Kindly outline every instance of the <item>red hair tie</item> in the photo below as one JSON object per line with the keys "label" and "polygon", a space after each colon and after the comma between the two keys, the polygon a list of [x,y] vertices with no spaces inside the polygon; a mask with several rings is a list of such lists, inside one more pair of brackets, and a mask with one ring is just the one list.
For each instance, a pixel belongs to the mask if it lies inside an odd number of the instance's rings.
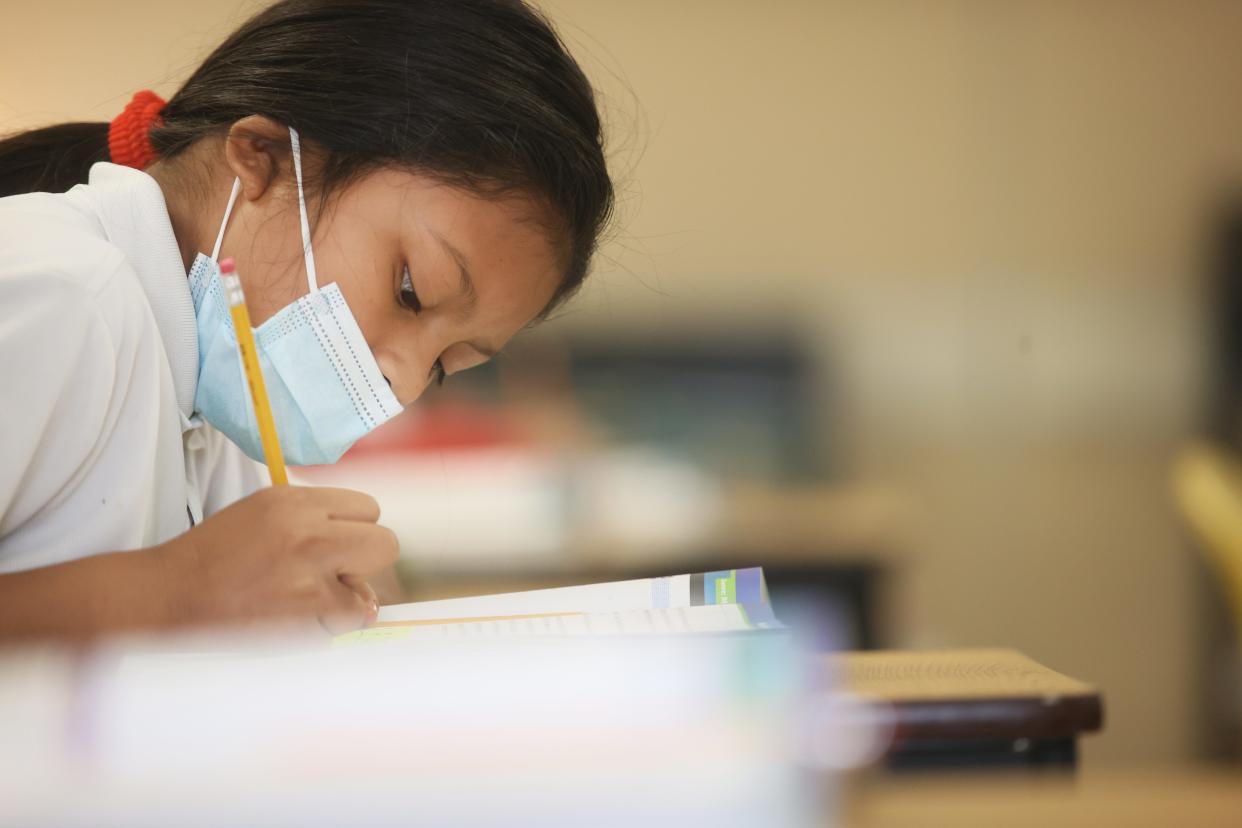
{"label": "red hair tie", "polygon": [[111,162],[143,170],[158,157],[150,142],[149,131],[153,125],[163,125],[159,114],[167,103],[151,90],[142,90],[136,93],[120,115],[111,122],[108,135],[108,145]]}

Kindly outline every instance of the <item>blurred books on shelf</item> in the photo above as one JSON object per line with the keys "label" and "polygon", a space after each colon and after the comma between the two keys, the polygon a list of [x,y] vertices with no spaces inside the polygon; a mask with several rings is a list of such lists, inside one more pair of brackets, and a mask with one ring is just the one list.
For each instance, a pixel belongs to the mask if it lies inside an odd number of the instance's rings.
{"label": "blurred books on shelf", "polygon": [[569,565],[620,570],[671,562],[708,561],[722,550],[781,558],[867,553],[885,555],[900,543],[904,516],[902,500],[887,490],[857,486],[787,486],[722,481],[689,464],[642,448],[601,450],[592,457],[574,458],[515,448],[462,450],[437,454],[391,454],[359,457],[337,466],[304,470],[301,479],[312,484],[346,486],[371,493],[380,503],[383,522],[398,534],[404,559],[426,571],[557,570]]}

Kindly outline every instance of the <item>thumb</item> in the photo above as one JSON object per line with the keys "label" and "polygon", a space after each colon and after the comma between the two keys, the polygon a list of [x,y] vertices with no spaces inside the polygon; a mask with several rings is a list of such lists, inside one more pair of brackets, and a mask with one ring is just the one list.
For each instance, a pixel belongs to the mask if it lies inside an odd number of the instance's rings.
{"label": "thumb", "polygon": [[324,607],[319,614],[320,623],[331,635],[337,635],[358,630],[364,627],[373,620],[375,612],[372,605],[350,585],[346,584],[343,579],[333,579],[328,587],[328,595]]}
{"label": "thumb", "polygon": [[374,622],[378,614],[378,597],[367,581],[356,575],[343,574],[338,577],[344,585],[352,589],[368,610],[364,622],[364,626]]}

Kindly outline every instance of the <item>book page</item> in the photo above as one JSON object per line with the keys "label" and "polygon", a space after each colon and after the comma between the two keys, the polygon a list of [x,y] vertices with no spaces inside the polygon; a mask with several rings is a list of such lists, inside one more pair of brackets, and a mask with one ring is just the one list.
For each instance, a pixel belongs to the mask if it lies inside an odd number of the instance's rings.
{"label": "book page", "polygon": [[370,628],[336,637],[333,643],[348,644],[368,641],[482,639],[540,636],[598,636],[708,633],[781,628],[766,606],[733,603],[596,613],[559,612],[453,619],[429,619],[379,622]]}
{"label": "book page", "polygon": [[741,603],[758,606],[768,606],[768,594],[761,567],[554,588],[513,593],[413,603],[381,607],[378,622],[561,613],[586,613],[619,612]]}

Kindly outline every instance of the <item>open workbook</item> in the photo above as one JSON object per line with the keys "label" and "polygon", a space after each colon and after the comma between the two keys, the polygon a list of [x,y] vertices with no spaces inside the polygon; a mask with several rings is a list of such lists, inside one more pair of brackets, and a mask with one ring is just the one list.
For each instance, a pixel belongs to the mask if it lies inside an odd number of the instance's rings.
{"label": "open workbook", "polygon": [[782,627],[773,614],[761,567],[641,579],[387,606],[381,609],[377,621],[367,629],[337,637],[337,644],[396,639],[429,640],[538,636],[714,633],[778,629]]}

